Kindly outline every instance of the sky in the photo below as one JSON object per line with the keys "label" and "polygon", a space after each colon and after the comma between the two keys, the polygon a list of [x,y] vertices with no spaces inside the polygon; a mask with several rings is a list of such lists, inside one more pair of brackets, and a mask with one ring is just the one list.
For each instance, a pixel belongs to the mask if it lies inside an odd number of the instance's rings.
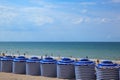
{"label": "sky", "polygon": [[0,41],[76,41],[76,42],[80,41],[91,42],[89,41],[95,42],[93,41],[112,42],[120,42],[120,0],[0,0]]}

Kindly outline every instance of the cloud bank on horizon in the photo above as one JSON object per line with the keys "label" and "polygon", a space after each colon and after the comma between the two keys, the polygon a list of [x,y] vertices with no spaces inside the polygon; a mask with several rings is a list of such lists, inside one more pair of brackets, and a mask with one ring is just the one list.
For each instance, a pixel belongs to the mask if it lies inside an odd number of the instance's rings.
{"label": "cloud bank on horizon", "polygon": [[0,41],[120,41],[120,8],[120,0],[21,0],[23,1],[17,0],[0,0]]}

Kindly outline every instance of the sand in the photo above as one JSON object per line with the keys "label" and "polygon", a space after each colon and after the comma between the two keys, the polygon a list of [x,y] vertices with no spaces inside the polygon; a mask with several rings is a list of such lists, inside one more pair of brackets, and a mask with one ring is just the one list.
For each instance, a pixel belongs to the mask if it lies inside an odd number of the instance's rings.
{"label": "sand", "polygon": [[[28,75],[18,74],[8,73],[0,72],[0,80],[63,80],[63,79],[53,78],[40,76],[32,76]],[[66,79],[64,79],[64,80],[65,80]]]}

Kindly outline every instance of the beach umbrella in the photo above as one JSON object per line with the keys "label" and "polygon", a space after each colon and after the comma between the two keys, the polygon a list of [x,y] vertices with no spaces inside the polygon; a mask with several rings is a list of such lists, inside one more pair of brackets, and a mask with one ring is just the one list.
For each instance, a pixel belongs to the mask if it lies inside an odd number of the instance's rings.
{"label": "beach umbrella", "polygon": [[118,64],[114,63],[111,61],[104,61],[102,62],[96,66],[96,72],[97,80],[119,80],[119,68]]}
{"label": "beach umbrella", "polygon": [[54,59],[50,57],[47,57],[45,58],[40,61],[41,65],[41,76],[52,77],[56,77],[56,71],[57,73],[56,68],[56,62],[58,62]]}
{"label": "beach umbrella", "polygon": [[1,71],[1,58],[2,58],[4,57],[0,56],[0,73]]}
{"label": "beach umbrella", "polygon": [[40,66],[40,59],[37,57],[32,57],[26,61],[26,75],[41,75]]}
{"label": "beach umbrella", "polygon": [[1,72],[12,72],[12,67],[13,57],[11,56],[3,56],[5,57],[1,58]]}
{"label": "beach umbrella", "polygon": [[26,72],[26,60],[28,59],[23,56],[18,56],[17,58],[13,59],[13,67],[12,72],[16,74],[25,74]]}
{"label": "beach umbrella", "polygon": [[72,60],[69,58],[62,58],[61,60],[57,62],[57,78],[66,79],[74,79],[75,77],[74,63],[74,60]]}
{"label": "beach umbrella", "polygon": [[95,80],[95,63],[94,62],[87,59],[82,59],[78,61],[75,63],[75,72],[76,80]]}

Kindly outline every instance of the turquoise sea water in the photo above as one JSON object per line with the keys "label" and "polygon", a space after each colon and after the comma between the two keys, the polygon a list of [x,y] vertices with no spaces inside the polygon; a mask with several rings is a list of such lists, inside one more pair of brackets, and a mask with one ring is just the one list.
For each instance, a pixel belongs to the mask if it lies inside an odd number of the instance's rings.
{"label": "turquoise sea water", "polygon": [[42,56],[47,54],[49,57],[50,55],[57,56],[61,56],[68,57],[72,56],[73,57],[82,58],[88,56],[90,58],[108,59],[120,60],[120,42],[0,42],[0,53],[4,53],[2,52],[9,54],[19,54],[23,55],[24,53],[28,55]]}

